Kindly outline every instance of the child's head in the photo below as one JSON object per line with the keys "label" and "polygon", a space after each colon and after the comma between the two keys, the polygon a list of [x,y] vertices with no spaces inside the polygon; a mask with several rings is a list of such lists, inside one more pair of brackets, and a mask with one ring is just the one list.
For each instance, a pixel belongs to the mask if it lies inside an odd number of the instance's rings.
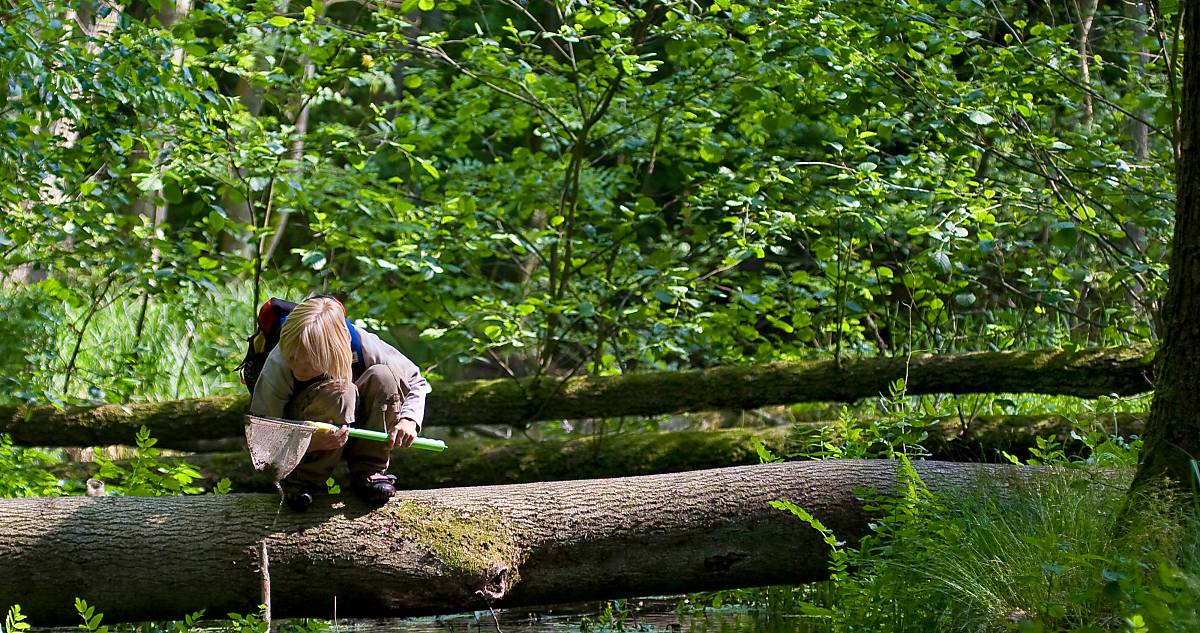
{"label": "child's head", "polygon": [[324,374],[335,380],[350,381],[352,377],[352,357],[350,337],[342,305],[330,297],[312,297],[298,304],[289,315],[280,332],[279,349],[298,380],[308,380]]}

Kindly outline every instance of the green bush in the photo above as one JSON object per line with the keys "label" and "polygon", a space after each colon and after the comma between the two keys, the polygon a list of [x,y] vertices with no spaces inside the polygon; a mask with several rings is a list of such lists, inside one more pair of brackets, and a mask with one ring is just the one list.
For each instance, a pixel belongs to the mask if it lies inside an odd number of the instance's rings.
{"label": "green bush", "polygon": [[45,468],[50,465],[57,462],[59,458],[46,450],[14,446],[8,434],[0,434],[0,498],[11,498],[57,496],[64,494],[68,494],[70,490],[81,491],[82,487],[74,483],[61,481]]}
{"label": "green bush", "polygon": [[778,504],[822,532],[831,549],[831,578],[835,588],[824,604],[809,603],[804,610],[825,615],[835,631],[1026,631],[1195,630],[1200,623],[1200,567],[1197,555],[1200,526],[1195,517],[1173,510],[1178,507],[1168,493],[1150,491],[1132,496],[1137,521],[1119,522],[1129,486],[1126,478],[1105,470],[1052,467],[1028,482],[999,487],[983,480],[969,490],[929,490],[903,456],[898,495],[864,494],[865,505],[878,519],[872,523],[872,532],[855,547],[844,546],[812,516],[791,504]]}

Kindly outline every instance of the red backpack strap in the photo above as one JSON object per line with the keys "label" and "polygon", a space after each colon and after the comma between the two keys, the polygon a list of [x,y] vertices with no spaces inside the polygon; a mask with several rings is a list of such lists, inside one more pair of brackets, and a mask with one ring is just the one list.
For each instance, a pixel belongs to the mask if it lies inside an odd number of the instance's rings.
{"label": "red backpack strap", "polygon": [[262,331],[266,331],[270,329],[272,323],[277,322],[273,317],[275,312],[274,303],[278,299],[272,298],[264,302],[258,311],[257,320],[258,329]]}
{"label": "red backpack strap", "polygon": [[267,334],[275,333],[284,317],[289,314],[296,307],[296,303],[273,297],[263,304],[258,313],[257,322],[259,330]]}

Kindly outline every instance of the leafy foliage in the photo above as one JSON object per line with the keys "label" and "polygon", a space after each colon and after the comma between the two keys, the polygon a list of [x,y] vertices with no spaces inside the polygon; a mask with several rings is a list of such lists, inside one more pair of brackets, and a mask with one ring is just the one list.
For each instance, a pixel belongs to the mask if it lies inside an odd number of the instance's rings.
{"label": "leafy foliage", "polygon": [[812,459],[845,458],[863,459],[872,458],[894,458],[899,455],[918,457],[929,454],[920,443],[928,438],[932,417],[910,405],[905,395],[905,380],[898,379],[889,385],[889,396],[881,398],[878,409],[883,414],[863,422],[847,407],[841,408],[837,425],[816,427],[808,425],[793,425],[793,432],[797,446],[806,447],[792,457]]}
{"label": "leafy foliage", "polygon": [[56,496],[64,493],[63,483],[45,468],[50,465],[58,462],[60,458],[42,450],[14,446],[10,436],[0,433],[0,498]]}
{"label": "leafy foliage", "polygon": [[[111,460],[98,455],[95,459],[100,466],[97,477],[107,482],[106,488],[112,492],[132,496],[166,496],[184,494],[200,494],[203,490],[192,483],[201,477],[200,473],[188,464],[180,462],[163,463],[158,460],[161,451],[153,447],[158,441],[151,438],[148,428],[142,426],[136,436],[136,449],[127,466],[122,466]],[[229,483],[225,481],[220,488],[227,492]]]}
{"label": "leafy foliage", "polygon": [[[1175,76],[1151,18],[1130,19],[1105,6],[1094,16],[1092,73],[1083,78],[1071,22],[1051,7],[987,7],[978,3],[912,2],[883,11],[866,2],[526,3],[507,0],[482,7],[465,2],[312,5],[288,11],[254,2],[207,3],[176,17],[135,7],[113,16],[110,30],[63,18],[61,4],[6,9],[0,66],[6,77],[3,114],[4,270],[25,275],[30,264],[48,277],[28,290],[46,297],[67,353],[25,361],[53,380],[8,390],[11,398],[126,400],[174,394],[169,380],[123,381],[156,365],[136,348],[86,377],[71,374],[74,341],[90,341],[105,310],[139,313],[138,333],[157,307],[226,305],[228,315],[196,314],[180,340],[227,354],[267,287],[339,292],[355,313],[441,376],[600,373],[811,357],[1124,342],[1152,337],[1172,205],[1171,123]],[[195,391],[236,390],[214,354],[178,376],[205,375]],[[218,294],[231,283],[247,284],[234,296]],[[81,381],[101,390],[79,396]],[[30,319],[6,315],[14,328]]]}
{"label": "leafy foliage", "polygon": [[77,597],[75,600],[75,607],[77,612],[84,622],[78,627],[91,633],[108,633],[109,627],[101,624],[104,614],[95,612],[95,608],[82,599]]}
{"label": "leafy foliage", "polygon": [[3,633],[20,633],[31,629],[31,625],[26,620],[26,616],[22,614],[19,605],[14,605],[9,608],[6,614],[2,629]]}
{"label": "leafy foliage", "polygon": [[[1170,30],[1180,5],[1099,5],[1086,41],[1075,6],[914,0],[886,7],[860,0],[715,0],[709,3],[458,1],[276,3],[216,0],[177,15],[164,3],[21,3],[0,9],[0,374],[0,400],[61,405],[179,398],[238,391],[232,372],[255,307],[268,293],[295,298],[315,289],[343,295],[352,317],[384,334],[437,378],[599,374],[810,358],[1130,343],[1154,340],[1171,228],[1179,70]],[[848,627],[850,607],[897,628],[944,616],[950,587],[966,595],[977,626],[1152,628],[1185,621],[1184,596],[1195,587],[1193,527],[1176,516],[1150,517],[1167,542],[1103,540],[1116,501],[1104,485],[1075,489],[1078,473],[1003,508],[993,499],[931,496],[907,467],[900,498],[871,498],[885,518],[866,542],[849,549],[800,508],[782,506],[822,532],[840,564],[831,586],[845,604],[812,610]],[[1015,396],[921,401],[919,411],[898,382],[878,406],[884,421],[859,425],[847,406],[833,428],[821,429],[809,457],[920,458],[929,412],[950,407],[1013,412],[1046,406],[1049,400]],[[103,460],[101,475],[119,495],[198,493],[195,470],[166,466],[144,429],[129,467]],[[41,468],[58,456],[0,441],[0,494],[16,496],[73,493]],[[1110,430],[1079,432],[1088,468],[1130,465],[1140,441]],[[1008,589],[984,581],[985,561],[1013,554]],[[1045,437],[1033,452],[1034,463],[1062,466],[1067,452]],[[247,631],[264,626],[253,614],[233,621]],[[1110,619],[1090,622],[1071,599]],[[80,602],[89,631],[101,620]],[[773,593],[777,605],[808,589]],[[14,609],[5,630],[22,624]]]}

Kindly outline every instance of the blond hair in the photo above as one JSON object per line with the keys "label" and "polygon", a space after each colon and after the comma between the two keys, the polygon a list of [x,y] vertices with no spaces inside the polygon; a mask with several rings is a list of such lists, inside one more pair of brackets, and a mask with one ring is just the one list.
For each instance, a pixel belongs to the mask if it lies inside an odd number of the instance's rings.
{"label": "blond hair", "polygon": [[350,336],[344,310],[341,304],[329,297],[312,297],[298,304],[289,315],[280,332],[279,345],[281,351],[289,363],[301,358],[308,360],[313,367],[320,369],[332,379],[349,382],[352,378],[352,365],[353,361]]}

